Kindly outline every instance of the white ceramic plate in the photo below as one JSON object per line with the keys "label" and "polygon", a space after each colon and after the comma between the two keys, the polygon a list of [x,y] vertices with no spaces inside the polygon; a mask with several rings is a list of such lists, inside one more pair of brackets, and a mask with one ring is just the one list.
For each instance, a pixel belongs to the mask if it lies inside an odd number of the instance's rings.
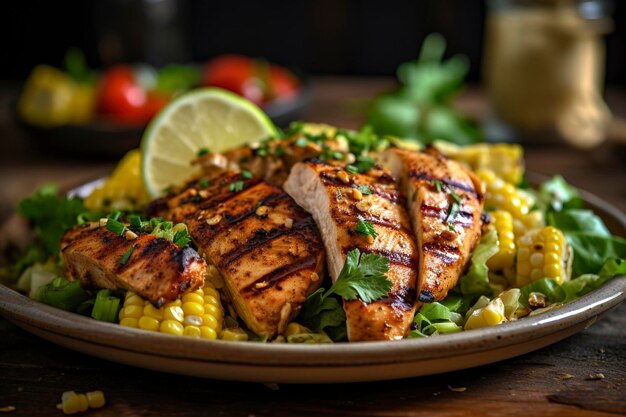
{"label": "white ceramic plate", "polygon": [[[36,302],[4,286],[0,286],[0,314],[24,329],[54,343],[91,355],[134,366],[162,371],[209,378],[245,381],[291,383],[320,383],[386,380],[426,375],[468,368],[498,361],[526,353],[559,341],[591,325],[626,298],[626,277],[614,279],[602,287],[567,305],[546,313],[493,327],[428,338],[386,342],[341,343],[326,345],[298,345],[213,341],[177,337],[100,322]],[[605,202],[587,193],[582,193],[587,205],[601,215],[614,234],[626,236],[626,216]]]}

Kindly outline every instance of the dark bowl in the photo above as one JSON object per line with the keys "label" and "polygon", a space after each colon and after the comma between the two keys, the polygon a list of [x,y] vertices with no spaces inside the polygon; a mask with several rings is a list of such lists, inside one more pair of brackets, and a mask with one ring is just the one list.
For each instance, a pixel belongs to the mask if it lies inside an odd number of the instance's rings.
{"label": "dark bowl", "polygon": [[[16,110],[17,99],[12,106],[15,120],[18,126],[26,132],[33,142],[35,146],[40,147],[51,153],[59,155],[95,159],[117,159],[130,150],[138,147],[145,127],[144,125],[137,125],[123,124],[104,119],[98,119],[86,125],[69,125],[52,128],[45,128],[33,125],[21,119]],[[302,117],[304,111],[311,101],[311,87],[306,77],[299,76],[302,85],[295,96],[288,98],[274,100],[261,107],[277,126],[286,127],[289,123]]]}

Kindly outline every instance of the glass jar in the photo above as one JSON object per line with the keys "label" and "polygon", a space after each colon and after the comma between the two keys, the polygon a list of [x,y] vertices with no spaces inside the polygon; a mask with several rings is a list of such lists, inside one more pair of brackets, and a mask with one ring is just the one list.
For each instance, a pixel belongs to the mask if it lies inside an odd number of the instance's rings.
{"label": "glass jar", "polygon": [[611,114],[602,97],[605,53],[602,35],[610,31],[612,27],[609,11],[611,5],[608,1],[594,0],[489,0],[485,42],[484,75],[493,118],[487,127],[488,138],[495,140],[527,140],[531,138],[560,138],[578,147],[593,147],[605,139],[605,133]]}

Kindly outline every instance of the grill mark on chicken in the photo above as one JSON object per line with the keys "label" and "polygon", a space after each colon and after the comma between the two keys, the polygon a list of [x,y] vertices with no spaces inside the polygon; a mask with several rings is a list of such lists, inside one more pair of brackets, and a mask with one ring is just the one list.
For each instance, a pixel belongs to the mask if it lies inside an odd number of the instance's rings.
{"label": "grill mark on chicken", "polygon": [[370,213],[362,212],[355,216],[352,212],[341,209],[337,207],[332,209],[333,217],[337,223],[354,223],[356,227],[357,220],[368,221],[379,226],[401,232],[407,236],[412,237],[412,232],[409,228],[405,227],[395,220],[382,216],[378,216],[370,215]]}
{"label": "grill mark on chicken", "polygon": [[450,179],[439,178],[432,176],[427,173],[414,170],[409,170],[408,175],[409,177],[430,182],[439,181],[443,184],[449,187],[458,189],[473,195],[475,197],[481,199],[482,197],[473,187]]}
{"label": "grill mark on chicken", "polygon": [[404,311],[408,311],[413,308],[416,297],[416,289],[408,286],[402,286],[379,301],[391,305],[395,309]]}
{"label": "grill mark on chicken", "polygon": [[269,230],[262,229],[258,229],[253,236],[240,246],[230,252],[223,254],[218,266],[224,267],[246,254],[258,248],[263,246],[276,239],[282,236],[300,234],[301,231],[314,227],[314,221],[310,216],[293,223],[292,229],[282,228],[273,228]]}
{"label": "grill mark on chicken", "polygon": [[439,258],[446,264],[451,265],[458,261],[459,257],[460,257],[459,250],[457,247],[445,244],[441,242],[427,242],[423,244],[423,250],[432,253]]}
{"label": "grill mark on chicken", "polygon": [[279,285],[281,281],[305,269],[314,269],[317,261],[316,256],[310,255],[303,259],[301,258],[290,264],[281,266],[274,270],[264,275],[246,287],[243,288],[242,292],[249,293],[251,292],[256,293],[260,293],[275,287],[280,290],[281,289]]}
{"label": "grill mark on chicken", "polygon": [[227,223],[232,224],[238,223],[242,221],[248,217],[255,214],[258,206],[267,205],[268,207],[272,207],[279,203],[280,201],[289,199],[288,195],[281,193],[277,193],[264,198],[254,207],[250,210],[244,212],[238,216],[234,216],[227,212],[222,213],[223,216]]}
{"label": "grill mark on chicken", "polygon": [[[442,208],[425,204],[421,204],[421,210],[423,217],[431,217],[435,218],[444,219],[449,215],[449,209]],[[460,211],[455,214],[454,225],[460,225],[465,228],[472,227],[473,223],[473,215],[466,211]]]}

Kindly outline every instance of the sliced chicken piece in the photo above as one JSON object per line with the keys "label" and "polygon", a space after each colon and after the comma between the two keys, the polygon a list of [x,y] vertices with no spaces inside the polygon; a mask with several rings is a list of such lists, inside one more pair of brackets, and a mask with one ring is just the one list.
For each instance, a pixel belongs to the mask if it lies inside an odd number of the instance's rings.
{"label": "sliced chicken piece", "polygon": [[381,156],[381,160],[398,178],[401,189],[408,202],[408,208],[420,253],[420,266],[418,292],[418,301],[431,302],[443,299],[455,285],[467,266],[471,253],[481,236],[481,218],[484,202],[482,187],[475,175],[461,164],[445,157],[434,148],[428,148],[424,153],[394,148],[386,151]]}
{"label": "sliced chicken piece", "polygon": [[[167,302],[174,301],[187,291],[196,289],[202,286],[206,272],[206,262],[190,247],[181,248],[170,241],[147,233],[140,233],[137,238],[129,240],[93,223],[76,227],[66,232],[61,242],[61,254],[65,267],[66,277],[71,280],[78,279],[87,288],[125,289],[136,293],[158,307]],[[124,260],[125,254],[133,248],[129,258]]]}
{"label": "sliced chicken piece", "polygon": [[[347,252],[357,247],[362,253],[376,253],[388,258],[390,262],[387,276],[393,283],[392,289],[386,298],[368,304],[360,300],[344,300],[344,308],[346,315],[349,341],[382,340],[394,340],[403,338],[409,330],[415,312],[416,286],[418,263],[418,254],[403,200],[395,186],[393,177],[387,171],[373,170],[367,174],[350,174],[342,168],[314,160],[294,165],[284,187],[297,203],[312,214],[324,239],[330,275],[335,282],[344,266]],[[355,231],[358,220],[369,221],[378,235],[373,241],[363,234]],[[359,190],[359,185],[362,190],[372,190],[370,195]]]}
{"label": "sliced chicken piece", "polygon": [[224,279],[226,292],[237,313],[251,330],[259,335],[267,334],[271,338],[282,332],[287,323],[297,315],[307,297],[321,285],[324,266],[324,251],[319,233],[311,216],[302,209],[281,189],[258,179],[246,178],[237,172],[228,171],[209,180],[201,179],[189,184],[188,188],[178,194],[161,199],[152,206],[152,214],[187,224],[189,231],[201,254],[218,269]]}

